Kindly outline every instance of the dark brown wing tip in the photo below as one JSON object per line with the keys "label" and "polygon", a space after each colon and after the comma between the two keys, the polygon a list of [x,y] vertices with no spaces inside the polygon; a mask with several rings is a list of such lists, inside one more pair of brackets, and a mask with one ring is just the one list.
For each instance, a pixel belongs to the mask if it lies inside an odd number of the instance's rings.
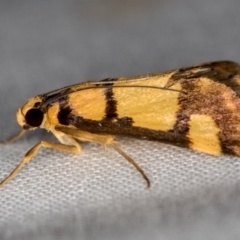
{"label": "dark brown wing tip", "polygon": [[237,75],[235,74],[240,74],[240,67],[239,63],[232,61],[224,60],[226,61],[222,61],[210,62],[203,65],[208,66],[212,68],[217,71],[219,71],[223,73],[232,74]]}

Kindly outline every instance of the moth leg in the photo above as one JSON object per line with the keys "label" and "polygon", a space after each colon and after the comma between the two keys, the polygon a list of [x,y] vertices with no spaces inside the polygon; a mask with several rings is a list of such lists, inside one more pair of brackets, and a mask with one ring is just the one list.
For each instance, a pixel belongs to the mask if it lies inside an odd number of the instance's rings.
{"label": "moth leg", "polygon": [[98,143],[103,145],[110,144],[113,142],[114,142],[114,136],[110,135],[106,135],[96,134],[85,131],[80,130],[80,129],[66,127],[58,126],[54,128],[57,130],[67,135],[77,139],[81,141],[93,142]]}
{"label": "moth leg", "polygon": [[5,140],[1,141],[0,140],[0,144],[5,144],[13,142],[17,140],[23,136],[26,131],[27,130],[21,129],[18,133],[11,137]]}
{"label": "moth leg", "polygon": [[56,130],[64,133],[67,135],[77,139],[83,141],[95,142],[103,145],[104,146],[108,144],[109,145],[110,145],[121,155],[130,163],[131,163],[147,182],[147,186],[149,189],[150,185],[150,181],[149,179],[141,167],[129,156],[117,146],[116,141],[114,141],[114,136],[108,135],[95,134],[93,133],[88,132],[73,128],[58,126],[54,128],[56,129]]}
{"label": "moth leg", "polygon": [[139,170],[139,172],[143,177],[147,183],[147,188],[150,188],[151,184],[150,180],[149,179],[141,167],[129,156],[123,151],[114,143],[112,143],[111,146],[121,155],[130,163],[135,167],[138,172]]}
{"label": "moth leg", "polygon": [[42,141],[38,143],[27,152],[21,161],[15,169],[1,182],[0,183],[0,187],[1,187],[14,177],[26,163],[30,161],[37,153],[41,147],[49,148],[64,152],[68,152],[70,153],[77,154],[82,152],[81,146],[73,139],[70,139],[72,138],[66,136],[66,138],[62,138],[61,141],[62,142],[67,139],[69,144],[71,142],[72,143],[71,145],[67,145],[63,143],[55,143],[46,141]]}

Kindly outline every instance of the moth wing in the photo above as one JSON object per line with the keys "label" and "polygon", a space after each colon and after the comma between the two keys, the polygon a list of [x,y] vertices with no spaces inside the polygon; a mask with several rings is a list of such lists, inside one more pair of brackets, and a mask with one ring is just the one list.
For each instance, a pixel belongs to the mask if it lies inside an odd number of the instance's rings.
{"label": "moth wing", "polygon": [[63,116],[64,124],[70,127],[72,125],[77,128],[91,133],[117,135],[124,135],[147,139],[157,140],[188,147],[201,151],[213,154],[227,153],[240,155],[240,144],[239,140],[240,132],[240,110],[239,89],[240,83],[239,78],[240,68],[238,64],[230,61],[222,61],[218,62],[208,63],[188,68],[180,69],[163,73],[139,76],[134,78],[121,78],[111,79],[107,81],[99,82],[95,85],[91,83],[91,88],[78,90],[74,87],[74,91],[68,90],[68,100],[61,102],[60,113],[58,116]]}

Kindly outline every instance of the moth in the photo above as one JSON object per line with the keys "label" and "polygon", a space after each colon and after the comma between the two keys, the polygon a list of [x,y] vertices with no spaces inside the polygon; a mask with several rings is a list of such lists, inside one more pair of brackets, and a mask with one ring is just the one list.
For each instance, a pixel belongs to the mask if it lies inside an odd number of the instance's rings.
{"label": "moth", "polygon": [[39,127],[48,130],[58,139],[59,143],[40,141],[28,151],[19,164],[0,184],[2,186],[15,176],[22,167],[34,157],[41,147],[49,148],[64,152],[78,154],[82,152],[82,148],[77,140],[97,143],[103,145],[110,145],[136,168],[147,182],[147,186],[150,187],[150,180],[138,164],[129,156],[118,147],[115,136],[122,135],[143,139],[155,140],[183,147],[187,147],[204,153],[217,155],[224,154],[240,155],[240,66],[236,63],[229,61],[219,61],[160,73],[145,75],[129,78],[118,78],[106,79],[96,82],[91,81],[69,86],[40,95],[30,99],[17,111],[17,121],[22,128],[20,132],[2,143],[7,143],[17,140],[28,130],[34,130]]}

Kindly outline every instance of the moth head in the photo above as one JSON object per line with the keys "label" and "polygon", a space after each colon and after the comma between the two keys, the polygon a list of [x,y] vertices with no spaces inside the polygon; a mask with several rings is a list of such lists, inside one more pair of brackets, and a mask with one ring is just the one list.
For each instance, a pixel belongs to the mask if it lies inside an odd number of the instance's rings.
{"label": "moth head", "polygon": [[17,115],[17,120],[20,126],[21,126],[26,130],[33,130],[41,126],[44,120],[44,114],[42,110],[40,108],[40,104],[42,101],[40,96],[38,96],[28,100],[28,102],[21,108],[19,108],[16,115]]}

